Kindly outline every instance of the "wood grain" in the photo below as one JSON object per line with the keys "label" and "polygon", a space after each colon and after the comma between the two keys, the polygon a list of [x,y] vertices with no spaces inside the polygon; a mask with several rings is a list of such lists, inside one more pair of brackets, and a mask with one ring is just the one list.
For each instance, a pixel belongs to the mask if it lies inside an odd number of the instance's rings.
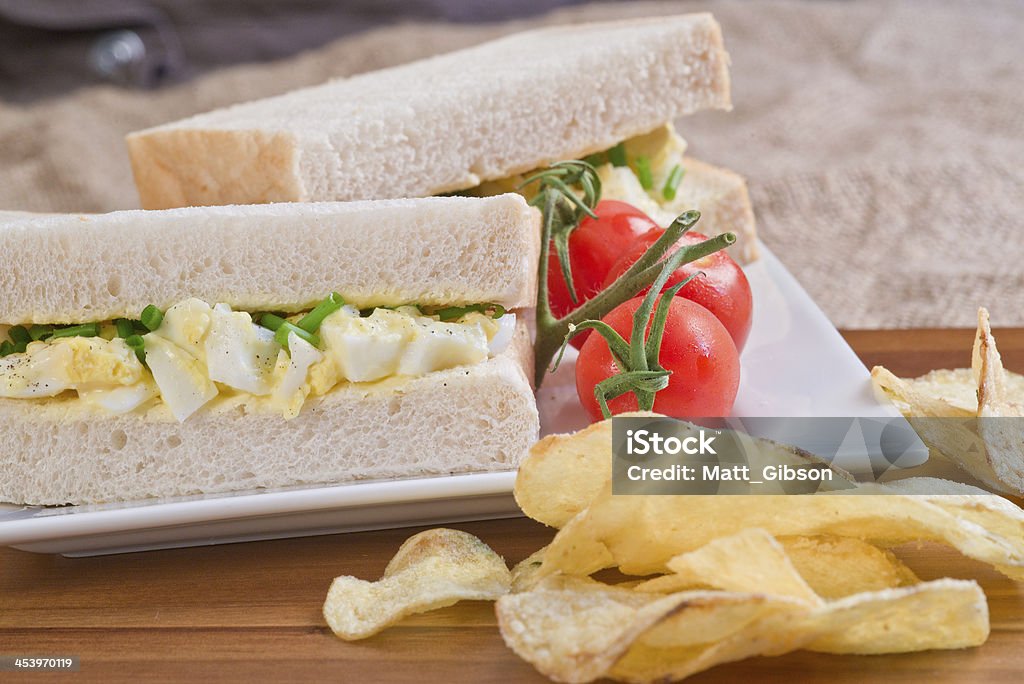
{"label": "wood grain", "polygon": [[[74,681],[309,681],[395,682],[462,681],[497,682],[544,680],[503,645],[489,603],[466,603],[410,619],[376,637],[352,644],[334,638],[319,614],[331,578],[341,573],[376,579],[401,542],[416,530],[407,529],[76,559],[0,549],[0,654],[78,655],[83,663]],[[774,658],[759,658],[716,668],[687,681],[847,682],[1020,682],[1024,659],[1024,587],[941,546],[927,544],[902,548],[900,554],[923,579],[951,576],[979,579],[989,599],[993,635],[983,647],[964,651],[864,657],[834,656],[801,652]],[[901,375],[969,364],[972,331],[965,330],[848,331],[845,337],[868,366],[881,363]],[[512,564],[548,542],[552,531],[525,518],[452,525],[482,537]],[[1007,367],[1024,372],[1024,329],[995,331]],[[37,682],[66,679],[66,674],[0,675],[0,680]]]}

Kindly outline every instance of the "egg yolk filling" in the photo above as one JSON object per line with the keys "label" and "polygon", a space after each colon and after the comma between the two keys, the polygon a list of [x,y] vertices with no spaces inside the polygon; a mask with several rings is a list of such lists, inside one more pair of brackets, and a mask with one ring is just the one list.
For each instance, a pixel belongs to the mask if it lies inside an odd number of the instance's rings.
{"label": "egg yolk filling", "polygon": [[[477,306],[431,313],[412,305],[361,311],[346,304],[322,318],[313,335],[298,328],[303,313],[283,318],[265,314],[258,325],[250,314],[219,303],[214,306],[193,297],[170,307],[152,330],[136,326],[133,335],[122,335],[120,326],[128,321],[81,327],[92,331],[78,334],[49,334],[23,341],[14,353],[12,341],[4,341],[8,351],[0,357],[0,398],[39,399],[73,393],[86,405],[116,414],[144,410],[163,402],[178,421],[183,421],[218,397],[254,403],[290,418],[297,416],[307,398],[326,394],[341,383],[371,383],[393,378],[412,378],[455,367],[476,364],[502,352],[512,342],[516,316],[497,307]],[[276,319],[276,331],[263,323]]]}

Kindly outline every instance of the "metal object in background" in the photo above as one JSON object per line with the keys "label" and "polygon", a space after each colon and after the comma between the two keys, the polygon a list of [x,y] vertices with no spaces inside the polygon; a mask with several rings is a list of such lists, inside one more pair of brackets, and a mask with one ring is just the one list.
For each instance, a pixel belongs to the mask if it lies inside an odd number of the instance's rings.
{"label": "metal object in background", "polygon": [[146,45],[138,34],[130,30],[118,30],[102,34],[94,43],[89,53],[89,65],[101,78],[123,85],[140,85],[144,80],[144,69],[146,57]]}
{"label": "metal object in background", "polygon": [[208,71],[235,64],[277,60],[321,46],[346,35],[402,21],[423,20],[458,22],[497,21],[532,15],[588,0],[331,0],[237,0],[230,2],[211,0],[0,0],[0,101],[23,102],[58,96],[79,87],[112,82],[126,87],[151,88],[183,81]]}

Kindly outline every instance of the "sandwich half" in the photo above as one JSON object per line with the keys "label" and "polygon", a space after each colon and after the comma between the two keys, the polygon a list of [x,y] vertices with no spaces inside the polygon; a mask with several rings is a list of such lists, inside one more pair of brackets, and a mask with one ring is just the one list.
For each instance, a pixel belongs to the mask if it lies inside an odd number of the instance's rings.
{"label": "sandwich half", "polygon": [[201,205],[418,197],[457,192],[475,194],[514,190],[525,173],[563,159],[588,158],[601,168],[606,197],[645,204],[652,215],[666,225],[680,211],[697,208],[705,214],[699,229],[708,233],[732,231],[740,238],[730,251],[743,262],[756,258],[754,222],[742,177],[684,157],[686,144],[670,125],[679,117],[702,110],[731,108],[728,63],[719,25],[709,13],[549,28],[522,33],[464,50],[199,115],[128,135],[127,144],[143,208]]}
{"label": "sandwich half", "polygon": [[536,298],[539,215],[517,194],[483,198],[450,198],[232,206],[18,218],[0,225],[0,501],[27,504],[98,503],[321,483],[513,469],[538,435],[538,416],[531,386],[532,358],[525,321]]}

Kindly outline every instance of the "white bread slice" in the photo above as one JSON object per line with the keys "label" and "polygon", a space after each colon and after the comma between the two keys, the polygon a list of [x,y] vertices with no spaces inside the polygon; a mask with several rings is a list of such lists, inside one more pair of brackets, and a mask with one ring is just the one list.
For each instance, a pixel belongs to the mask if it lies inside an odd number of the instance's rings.
{"label": "white bread slice", "polygon": [[308,400],[298,417],[286,422],[279,414],[229,406],[199,412],[179,424],[162,405],[145,414],[117,415],[85,409],[77,399],[21,400],[0,398],[0,453],[4,454],[0,477],[0,501],[22,504],[96,503],[370,479],[421,476],[514,469],[538,436],[539,423],[535,400],[523,366],[533,367],[525,321],[520,321],[517,340],[505,353],[480,364],[431,373],[420,378],[391,381],[375,386],[341,385],[324,396]]}
{"label": "white bread slice", "polygon": [[757,237],[754,216],[745,179],[740,175],[727,169],[714,166],[687,156],[684,162],[686,173],[677,191],[676,199],[672,204],[672,209],[678,213],[690,209],[698,209],[701,213],[701,218],[695,228],[697,232],[711,236],[731,231],[737,235],[737,242],[727,249],[731,256],[742,265],[758,259]]}
{"label": "white bread slice", "polygon": [[31,218],[0,225],[0,323],[76,323],[136,316],[150,302],[164,308],[191,296],[245,310],[303,310],[334,290],[358,306],[404,303],[446,305],[491,302],[510,308],[531,307],[535,304],[540,215],[516,194],[481,199],[456,197],[338,203],[305,203],[195,208],[160,211],[124,211],[101,215],[70,215]]}
{"label": "white bread slice", "polygon": [[476,47],[208,113],[128,135],[127,142],[142,206],[149,209],[192,205],[361,199],[424,196],[464,189],[551,163],[599,151],[702,108],[730,108],[728,62],[719,25],[709,13],[626,21],[547,28],[519,34]]}

